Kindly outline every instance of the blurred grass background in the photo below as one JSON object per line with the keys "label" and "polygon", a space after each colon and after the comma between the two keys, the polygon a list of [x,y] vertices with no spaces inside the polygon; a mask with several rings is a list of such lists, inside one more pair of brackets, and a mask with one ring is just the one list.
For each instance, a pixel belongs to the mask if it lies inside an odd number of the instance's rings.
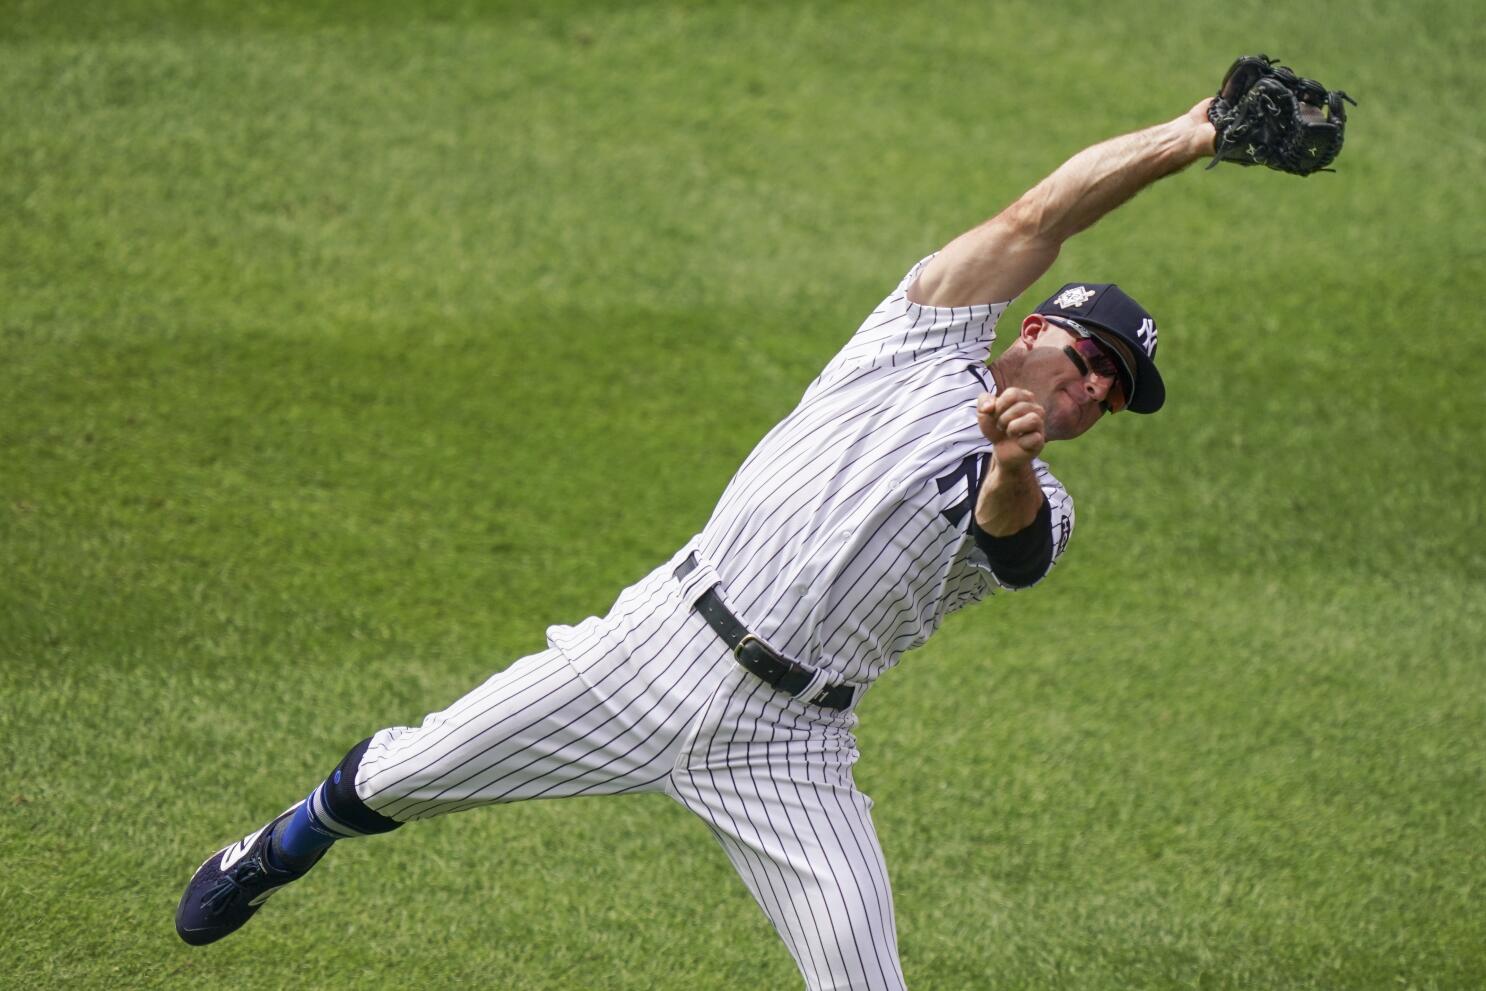
{"label": "blurred grass background", "polygon": [[1061,281],[1119,281],[1159,315],[1170,403],[1157,418],[1119,418],[1048,458],[1079,501],[1079,533],[1051,583],[963,613],[864,701],[858,781],[870,795],[894,879],[905,970],[915,988],[1483,988],[1486,568],[1481,492],[1486,364],[1471,307],[1483,281],[1482,117],[1448,108],[1484,85],[1480,12],[1463,2],[1238,9],[1151,0],[1059,4],[324,3],[0,2],[0,652],[0,721],[8,762],[0,800],[0,987],[492,986],[519,989],[798,987],[793,964],[702,827],[660,798],[529,804],[437,820],[392,837],[349,844],[239,936],[203,951],[178,943],[170,920],[181,886],[202,857],[301,796],[357,738],[440,706],[542,642],[544,626],[594,613],[700,527],[731,471],[909,264],[994,211],[1087,142],[1174,116],[1211,92],[1234,55],[1264,50],[1359,99],[1339,173],[1304,180],[1230,167],[1172,177],[1067,246],[1057,267],[1007,313],[1006,330]]}

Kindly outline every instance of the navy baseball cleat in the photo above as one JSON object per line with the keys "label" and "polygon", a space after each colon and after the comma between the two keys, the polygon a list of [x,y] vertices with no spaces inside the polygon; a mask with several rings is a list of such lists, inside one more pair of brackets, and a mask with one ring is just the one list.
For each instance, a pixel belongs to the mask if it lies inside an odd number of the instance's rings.
{"label": "navy baseball cleat", "polygon": [[198,868],[188,885],[177,908],[176,926],[179,936],[188,944],[201,945],[213,942],[235,931],[248,921],[269,896],[285,885],[303,876],[319,860],[319,855],[300,870],[281,870],[270,864],[268,849],[274,829],[289,819],[301,803],[297,803],[259,830],[215,853]]}

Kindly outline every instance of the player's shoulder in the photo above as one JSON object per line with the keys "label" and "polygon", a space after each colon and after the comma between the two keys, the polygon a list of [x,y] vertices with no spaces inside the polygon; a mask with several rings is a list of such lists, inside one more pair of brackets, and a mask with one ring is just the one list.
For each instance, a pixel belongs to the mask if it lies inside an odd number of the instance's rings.
{"label": "player's shoulder", "polygon": [[1033,470],[1039,479],[1048,479],[1057,483],[1057,478],[1051,465],[1040,456],[1033,458],[1031,464]]}

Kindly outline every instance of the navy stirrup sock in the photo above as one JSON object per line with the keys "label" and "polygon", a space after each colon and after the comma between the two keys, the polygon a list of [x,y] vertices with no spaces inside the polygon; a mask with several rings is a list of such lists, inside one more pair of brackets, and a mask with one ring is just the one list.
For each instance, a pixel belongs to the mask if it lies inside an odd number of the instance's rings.
{"label": "navy stirrup sock", "polygon": [[299,807],[291,818],[276,829],[269,847],[269,853],[274,866],[283,869],[293,869],[301,866],[342,837],[316,825],[311,809],[324,785],[320,785]]}
{"label": "navy stirrup sock", "polygon": [[340,839],[389,832],[403,824],[383,816],[366,806],[356,793],[354,783],[358,767],[369,740],[364,740],[353,748],[329,777],[313,790],[288,821],[276,829],[268,848],[269,858],[275,868],[281,870],[304,870],[314,863],[321,852]]}

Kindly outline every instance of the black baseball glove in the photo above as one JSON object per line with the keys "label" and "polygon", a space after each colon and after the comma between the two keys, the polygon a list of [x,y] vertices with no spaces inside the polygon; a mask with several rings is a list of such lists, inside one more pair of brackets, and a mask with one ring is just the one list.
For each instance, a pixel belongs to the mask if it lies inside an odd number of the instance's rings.
{"label": "black baseball glove", "polygon": [[1345,92],[1328,90],[1315,80],[1303,78],[1265,55],[1239,57],[1225,75],[1217,95],[1208,108],[1208,118],[1217,131],[1214,157],[1209,169],[1222,160],[1244,165],[1259,165],[1302,176],[1328,168],[1342,150],[1346,119],[1344,102],[1357,105]]}

